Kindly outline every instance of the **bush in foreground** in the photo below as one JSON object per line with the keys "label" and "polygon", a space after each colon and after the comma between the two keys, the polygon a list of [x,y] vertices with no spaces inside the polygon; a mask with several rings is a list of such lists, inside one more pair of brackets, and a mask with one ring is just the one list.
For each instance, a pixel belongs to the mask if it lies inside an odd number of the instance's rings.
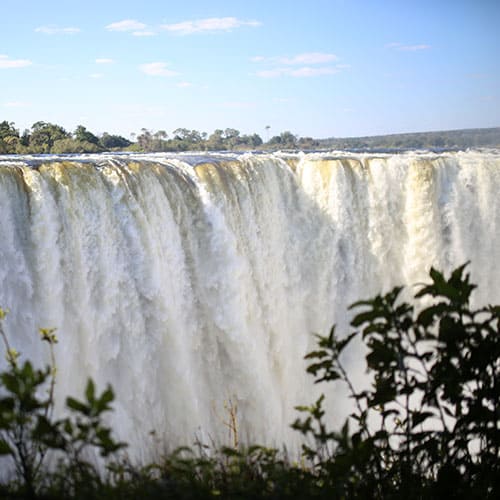
{"label": "bush in foreground", "polygon": [[[453,271],[449,280],[433,268],[430,273],[432,283],[422,286],[415,299],[432,298],[432,304],[420,310],[407,303],[397,301],[402,289],[398,287],[386,295],[353,304],[353,308],[363,309],[351,321],[356,331],[339,341],[333,328],[328,337],[318,337],[318,349],[306,356],[312,363],[307,369],[320,382],[340,380],[346,383],[356,404],[356,411],[350,416],[356,428],[351,434],[347,420],[340,433],[328,432],[323,422],[322,397],[310,408],[298,408],[308,416],[296,421],[293,427],[314,438],[315,447],[304,447],[304,452],[325,482],[339,498],[375,497],[380,498],[494,498],[500,491],[500,363],[499,306],[490,306],[475,310],[470,309],[470,295],[474,288],[463,266]],[[356,392],[343,366],[341,353],[355,336],[361,336],[368,349],[366,363],[373,382],[368,390]]]}
{"label": "bush in foreground", "polygon": [[[69,397],[66,403],[71,416],[60,421],[52,417],[53,404],[54,366],[36,371],[27,360],[22,366],[1,329],[7,352],[8,368],[0,376],[2,395],[0,399],[0,450],[14,467],[13,480],[1,486],[0,494],[9,498],[232,498],[468,498],[498,498],[500,491],[500,341],[499,326],[500,306],[490,306],[475,310],[470,308],[470,295],[474,288],[463,265],[447,278],[433,268],[430,273],[431,283],[422,286],[415,296],[417,305],[421,298],[428,305],[419,307],[399,300],[402,288],[353,305],[358,311],[352,322],[353,332],[339,339],[333,327],[328,336],[318,336],[317,348],[305,357],[310,363],[307,371],[315,377],[316,383],[341,382],[347,384],[356,407],[340,431],[330,431],[325,423],[324,395],[311,405],[298,407],[300,415],[292,425],[306,439],[301,464],[293,463],[280,451],[259,446],[211,449],[200,443],[193,449],[183,448],[145,467],[131,465],[119,452],[125,444],[116,442],[102,420],[103,413],[109,410],[114,395],[109,387],[99,396],[90,380],[82,402]],[[362,392],[355,389],[342,363],[342,354],[354,337],[361,337],[367,348],[366,360],[372,386]],[[101,473],[84,452],[89,449],[98,450],[105,460],[105,470]],[[41,330],[42,337],[52,349],[56,340],[51,330]],[[47,468],[50,456],[58,465]],[[47,396],[40,396],[42,386],[48,390]]]}

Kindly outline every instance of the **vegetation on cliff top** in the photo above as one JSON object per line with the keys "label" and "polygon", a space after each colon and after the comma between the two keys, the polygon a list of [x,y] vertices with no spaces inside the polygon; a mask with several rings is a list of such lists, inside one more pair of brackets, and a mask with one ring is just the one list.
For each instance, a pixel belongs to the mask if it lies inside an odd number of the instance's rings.
{"label": "vegetation on cliff top", "polygon": [[[21,134],[13,122],[3,121],[0,124],[0,154],[81,153],[94,153],[117,150],[123,151],[146,152],[214,151],[229,150],[237,151],[252,150],[272,151],[276,150],[359,149],[389,149],[494,147],[500,147],[500,128],[388,135],[371,137],[316,139],[309,137],[300,137],[288,131],[282,132],[269,138],[265,143],[259,134],[241,134],[239,130],[231,128],[217,129],[211,134],[183,128],[175,129],[170,136],[164,130],[154,131],[142,128],[138,134],[131,134],[131,140],[105,132],[99,137],[80,124],[72,134],[59,125],[40,121],[35,123]],[[269,125],[265,130],[269,132]]]}
{"label": "vegetation on cliff top", "polygon": [[138,152],[158,152],[163,151],[176,152],[193,150],[202,151],[270,149],[309,149],[319,147],[319,142],[309,138],[300,138],[287,131],[273,137],[265,144],[258,134],[246,135],[235,129],[229,128],[215,130],[212,134],[181,128],[174,130],[171,137],[163,130],[153,132],[143,128],[140,133],[131,135],[132,141],[121,136],[104,133],[98,137],[80,124],[72,134],[59,125],[40,121],[32,125],[31,129],[23,131],[22,135],[12,122],[4,121],[0,123],[0,154],[60,153],[92,153],[116,150],[122,150]]}

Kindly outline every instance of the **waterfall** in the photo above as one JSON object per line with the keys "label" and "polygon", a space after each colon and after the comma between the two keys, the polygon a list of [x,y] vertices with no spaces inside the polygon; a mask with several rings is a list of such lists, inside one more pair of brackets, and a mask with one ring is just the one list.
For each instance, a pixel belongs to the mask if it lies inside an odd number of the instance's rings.
{"label": "waterfall", "polygon": [[[109,381],[117,396],[112,422],[118,437],[130,443],[133,457],[147,458],[151,447],[150,431],[170,448],[196,440],[220,442],[227,440],[225,404],[237,405],[240,440],[296,447],[300,437],[288,427],[295,417],[294,405],[311,403],[318,390],[305,372],[304,354],[314,346],[314,333],[325,334],[334,322],[342,332],[349,326],[348,304],[402,284],[409,285],[426,280],[431,265],[447,271],[469,260],[472,280],[480,285],[475,297],[476,305],[500,302],[500,155],[495,150],[448,153],[356,154],[352,153],[205,155],[98,155],[66,157],[0,157],[0,306],[11,309],[4,326],[11,343],[27,358],[45,364],[48,356],[36,333],[39,327],[56,327],[59,340],[55,350],[58,370],[56,393],[60,407],[66,394],[80,396],[89,375],[102,390]],[[349,363],[357,379],[363,379],[361,350],[349,352]]]}

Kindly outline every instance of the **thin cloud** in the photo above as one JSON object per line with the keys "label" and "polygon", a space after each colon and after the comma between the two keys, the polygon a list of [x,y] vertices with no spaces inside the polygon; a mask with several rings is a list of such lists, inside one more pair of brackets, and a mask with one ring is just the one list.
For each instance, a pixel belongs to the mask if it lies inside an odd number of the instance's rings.
{"label": "thin cloud", "polygon": [[306,53],[301,53],[291,57],[271,57],[255,56],[251,58],[251,62],[272,66],[256,72],[255,75],[262,78],[273,78],[286,76],[299,78],[306,77],[312,77],[335,74],[348,67],[346,64],[338,64],[333,66],[329,63],[339,60],[335,54],[323,52],[308,52]]}
{"label": "thin cloud", "polygon": [[150,63],[139,65],[139,70],[148,75],[153,76],[158,76],[169,77],[176,76],[180,73],[174,71],[167,68],[167,63],[163,62],[154,62]]}
{"label": "thin cloud", "polygon": [[25,59],[10,59],[9,56],[5,55],[0,55],[0,69],[8,69],[26,67],[32,65],[32,61]]}
{"label": "thin cloud", "polygon": [[11,101],[3,103],[3,106],[9,108],[22,108],[29,107],[31,104],[27,102],[23,101]]}
{"label": "thin cloud", "polygon": [[58,27],[54,25],[50,25],[48,26],[42,26],[35,28],[35,32],[41,33],[47,35],[60,35],[58,34],[67,35],[73,35],[81,32],[81,29],[76,27]]}
{"label": "thin cloud", "polygon": [[222,106],[233,109],[246,109],[253,108],[257,105],[256,104],[255,102],[247,101],[226,101],[222,103]]}
{"label": "thin cloud", "polygon": [[195,86],[192,83],[188,82],[179,82],[177,85],[177,87],[182,88],[189,88]]}
{"label": "thin cloud", "polygon": [[222,17],[218,18],[209,18],[197,20],[189,20],[178,23],[161,25],[161,29],[165,30],[171,33],[182,35],[187,35],[197,33],[205,33],[226,32],[245,26],[257,27],[261,25],[259,21],[251,20],[247,21],[238,19],[234,17]]}
{"label": "thin cloud", "polygon": [[281,68],[277,68],[275,69],[258,71],[256,74],[258,77],[265,78],[273,78],[277,77],[282,76],[286,73],[287,69]]}
{"label": "thin cloud", "polygon": [[115,61],[113,59],[109,58],[99,58],[95,60],[96,65],[97,64],[113,64]]}
{"label": "thin cloud", "polygon": [[313,52],[315,53],[307,53],[299,54],[292,58],[285,58],[281,59],[281,63],[289,65],[301,65],[322,64],[332,62],[338,60],[338,58],[335,54],[327,53]]}
{"label": "thin cloud", "polygon": [[325,75],[330,75],[338,73],[340,70],[336,68],[332,67],[314,67],[316,68],[308,67],[302,67],[300,68],[289,71],[288,75],[289,74],[294,77],[311,77]]}
{"label": "thin cloud", "polygon": [[251,58],[251,61],[257,63],[267,63],[292,66],[297,65],[312,65],[330,63],[338,60],[338,58],[335,54],[318,52],[313,52],[309,53],[304,53],[298,54],[292,57],[271,57],[255,56]]}
{"label": "thin cloud", "polygon": [[399,47],[398,50],[405,51],[417,51],[430,49],[432,47],[429,45],[423,44],[420,44],[416,45],[408,45]]}
{"label": "thin cloud", "polygon": [[289,76],[298,78],[307,77],[312,77],[326,75],[332,75],[340,72],[341,68],[331,67],[312,67],[307,66],[299,68],[288,68],[282,67],[259,71],[255,75],[262,78],[274,78],[284,76]]}
{"label": "thin cloud", "polygon": [[95,79],[99,79],[103,77],[104,75],[101,73],[93,73],[89,75],[90,78]]}
{"label": "thin cloud", "polygon": [[155,33],[156,32],[144,30],[146,31],[136,31],[132,32],[132,35],[138,37],[147,37],[154,36],[157,34]]}
{"label": "thin cloud", "polygon": [[395,43],[390,43],[385,45],[385,48],[401,51],[414,51],[427,50],[431,48],[431,46],[426,44],[418,44],[408,45],[402,44],[398,42],[393,42]]}
{"label": "thin cloud", "polygon": [[146,28],[146,24],[140,22],[136,20],[129,19],[124,20],[112,23],[106,26],[106,30],[110,31],[129,32],[129,31],[138,32]]}

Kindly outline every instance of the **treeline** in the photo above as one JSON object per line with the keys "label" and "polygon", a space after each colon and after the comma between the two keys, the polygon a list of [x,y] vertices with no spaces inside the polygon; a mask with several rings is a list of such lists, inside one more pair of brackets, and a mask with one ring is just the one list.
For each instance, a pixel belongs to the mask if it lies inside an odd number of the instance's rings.
{"label": "treeline", "polygon": [[319,140],[320,147],[330,149],[386,149],[461,149],[475,147],[500,147],[500,127],[494,128],[469,129],[416,133],[395,134],[379,136],[356,137],[344,138],[332,138]]}
{"label": "treeline", "polygon": [[185,128],[178,128],[170,135],[164,130],[154,131],[142,128],[138,134],[131,134],[131,140],[105,132],[99,136],[88,130],[82,125],[78,125],[74,132],[68,132],[61,125],[40,121],[35,123],[21,134],[13,122],[3,121],[0,124],[0,154],[79,153],[96,153],[108,151],[156,152],[209,151],[221,151],[226,150],[237,151],[260,150],[266,151],[287,150],[324,150],[328,149],[345,150],[368,149],[462,149],[473,147],[500,147],[500,128],[470,129],[433,132],[397,134],[377,136],[318,139],[310,137],[300,137],[287,130],[264,141],[259,134],[243,134],[235,128],[217,129],[211,134]]}
{"label": "treeline", "polygon": [[133,150],[157,152],[158,151],[170,151],[175,152],[193,150],[210,151],[233,150],[249,150],[306,149],[319,148],[319,141],[309,137],[300,137],[291,133],[290,131],[286,131],[272,137],[265,143],[258,134],[241,134],[239,130],[233,128],[217,129],[210,135],[204,132],[182,128],[174,130],[171,137],[163,130],[152,132],[143,128],[140,135],[136,137],[137,142],[132,146]]}
{"label": "treeline", "polygon": [[216,129],[212,134],[184,128],[177,128],[170,137],[165,130],[153,131],[142,128],[139,134],[131,134],[132,141],[121,136],[104,133],[99,137],[80,124],[73,133],[69,132],[59,125],[40,121],[35,123],[21,134],[13,122],[3,121],[0,125],[0,154],[60,153],[95,153],[113,150],[140,152],[178,152],[194,150],[200,151],[245,150],[312,149],[319,148],[320,142],[310,137],[299,137],[286,131],[272,137],[266,142],[256,133],[247,135],[234,128]]}
{"label": "treeline", "polygon": [[80,124],[73,133],[68,132],[60,125],[39,121],[33,124],[31,128],[26,130],[21,134],[12,122],[4,121],[0,123],[0,154],[57,153],[94,153],[117,149],[124,149],[132,145],[132,142],[121,136],[105,133],[99,138]]}

